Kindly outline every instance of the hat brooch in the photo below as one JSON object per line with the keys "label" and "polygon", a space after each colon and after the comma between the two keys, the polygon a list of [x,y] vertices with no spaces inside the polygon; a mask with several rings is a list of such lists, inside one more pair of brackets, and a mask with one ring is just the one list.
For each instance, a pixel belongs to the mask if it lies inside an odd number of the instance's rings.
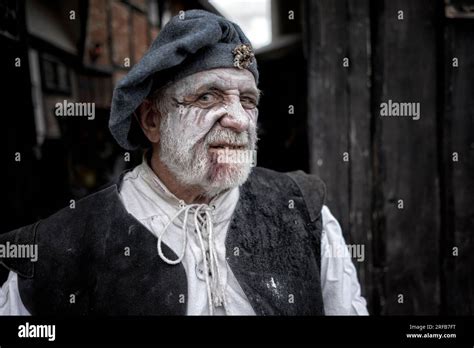
{"label": "hat brooch", "polygon": [[241,69],[245,69],[249,67],[253,62],[254,54],[252,48],[249,46],[244,44],[240,44],[234,48],[232,52],[234,55],[234,64],[233,62],[234,67]]}

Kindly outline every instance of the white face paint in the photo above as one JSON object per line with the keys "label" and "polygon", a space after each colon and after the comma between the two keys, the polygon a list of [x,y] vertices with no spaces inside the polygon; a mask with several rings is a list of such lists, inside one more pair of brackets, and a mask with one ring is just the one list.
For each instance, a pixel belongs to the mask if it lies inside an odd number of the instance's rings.
{"label": "white face paint", "polygon": [[249,71],[230,68],[222,68],[200,72],[184,78],[170,85],[162,94],[159,104],[162,117],[160,125],[160,158],[181,184],[203,187],[206,196],[211,197],[222,191],[242,184],[246,181],[251,170],[251,163],[218,163],[217,158],[224,151],[252,151],[256,150],[257,134],[256,124],[258,115],[257,105],[259,94],[253,75]]}

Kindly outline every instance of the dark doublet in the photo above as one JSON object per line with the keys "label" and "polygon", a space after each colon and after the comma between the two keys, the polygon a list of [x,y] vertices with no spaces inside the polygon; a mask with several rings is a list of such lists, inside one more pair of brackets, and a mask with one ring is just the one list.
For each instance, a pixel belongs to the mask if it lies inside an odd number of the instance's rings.
{"label": "dark doublet", "polygon": [[[101,315],[186,315],[187,284],[185,270],[181,264],[173,266],[163,262],[157,253],[155,236],[126,211],[120,199],[119,186],[115,184],[77,202],[75,209],[66,208],[49,217],[34,224],[0,235],[0,243],[38,244],[38,261],[34,263],[26,259],[0,259],[7,268],[18,273],[20,295],[23,303],[32,314]],[[299,171],[285,174],[255,167],[248,180],[240,189],[240,196],[226,238],[226,254],[229,265],[257,315],[324,315],[320,277],[320,247],[322,227],[321,210],[324,198],[324,184],[317,178]],[[168,258],[177,258],[165,244],[162,249]],[[129,247],[129,257],[124,251]]]}

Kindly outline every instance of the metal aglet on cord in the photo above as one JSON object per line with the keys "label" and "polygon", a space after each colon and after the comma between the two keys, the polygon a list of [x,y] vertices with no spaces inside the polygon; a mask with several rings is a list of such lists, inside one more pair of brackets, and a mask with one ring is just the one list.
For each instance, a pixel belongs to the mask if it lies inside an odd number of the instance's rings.
{"label": "metal aglet on cord", "polygon": [[[199,242],[204,265],[204,272],[207,291],[209,312],[212,316],[214,313],[214,307],[218,307],[225,304],[225,296],[224,291],[220,282],[220,275],[217,255],[213,237],[212,208],[205,204],[191,204],[187,206],[183,204],[180,209],[166,225],[162,232],[158,236],[157,246],[158,254],[163,261],[171,265],[179,264],[183,259],[186,251],[187,243],[187,222],[189,213],[194,214],[194,226]],[[164,255],[162,249],[162,240],[169,227],[183,212],[184,214],[183,223],[181,229],[184,234],[184,240],[182,249],[176,260],[171,260]]]}

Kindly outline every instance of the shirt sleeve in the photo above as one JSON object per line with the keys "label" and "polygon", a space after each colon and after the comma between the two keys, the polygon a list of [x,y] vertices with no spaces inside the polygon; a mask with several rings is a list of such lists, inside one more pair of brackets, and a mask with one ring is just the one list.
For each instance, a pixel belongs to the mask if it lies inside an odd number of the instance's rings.
{"label": "shirt sleeve", "polygon": [[321,238],[321,282],[324,307],[326,315],[368,315],[366,304],[366,300],[362,297],[356,270],[345,242],[340,225],[326,205],[322,207],[322,220],[323,226]]}
{"label": "shirt sleeve", "polygon": [[10,271],[8,277],[8,278],[0,289],[0,316],[14,315],[18,315],[25,316],[31,315],[25,307],[22,302],[20,297],[18,285],[18,278],[15,272]]}

